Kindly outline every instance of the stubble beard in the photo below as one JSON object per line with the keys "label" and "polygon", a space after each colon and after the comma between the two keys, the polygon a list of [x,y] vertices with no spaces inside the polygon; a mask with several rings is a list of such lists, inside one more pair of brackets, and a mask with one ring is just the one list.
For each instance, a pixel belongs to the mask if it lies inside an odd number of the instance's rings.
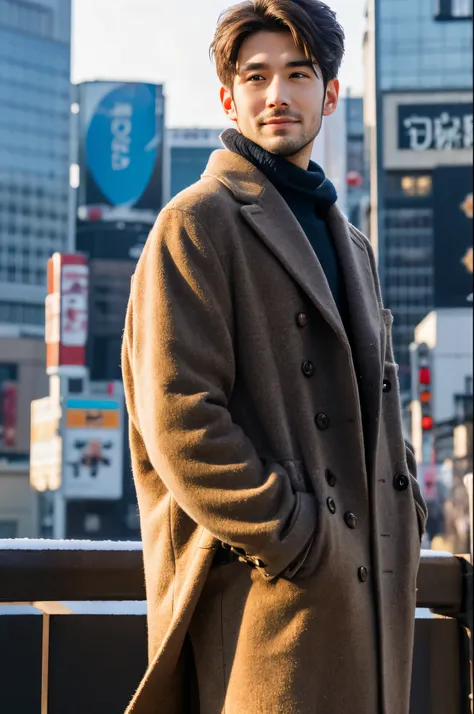
{"label": "stubble beard", "polygon": [[290,158],[296,156],[313,143],[321,131],[323,118],[321,115],[317,128],[310,131],[304,132],[302,136],[293,138],[284,136],[278,137],[273,137],[273,139],[268,139],[261,135],[260,139],[257,143],[270,153],[286,158]]}

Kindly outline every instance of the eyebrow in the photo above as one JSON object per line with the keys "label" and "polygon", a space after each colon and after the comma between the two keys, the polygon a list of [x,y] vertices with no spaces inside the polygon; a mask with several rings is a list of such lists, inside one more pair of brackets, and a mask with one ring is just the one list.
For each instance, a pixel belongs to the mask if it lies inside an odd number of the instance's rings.
{"label": "eyebrow", "polygon": [[[304,67],[309,68],[315,73],[315,65],[311,60],[307,59],[301,59],[288,62],[285,66],[285,68],[291,68]],[[248,63],[239,68],[239,73],[250,71],[264,70],[269,69],[269,65],[266,63]]]}

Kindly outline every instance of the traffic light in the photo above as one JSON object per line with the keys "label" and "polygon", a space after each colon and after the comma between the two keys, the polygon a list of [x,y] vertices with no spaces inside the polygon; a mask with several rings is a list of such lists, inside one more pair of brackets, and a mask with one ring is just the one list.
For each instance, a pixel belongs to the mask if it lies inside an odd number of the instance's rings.
{"label": "traffic light", "polygon": [[418,396],[421,406],[421,426],[423,431],[431,431],[433,428],[432,403],[432,387],[431,370],[429,356],[429,347],[424,343],[420,343],[417,350],[418,356]]}

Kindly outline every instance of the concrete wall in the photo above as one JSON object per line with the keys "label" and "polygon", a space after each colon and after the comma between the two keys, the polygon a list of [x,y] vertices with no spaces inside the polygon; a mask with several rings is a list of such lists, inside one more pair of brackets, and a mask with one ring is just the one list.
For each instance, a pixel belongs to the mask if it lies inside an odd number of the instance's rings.
{"label": "concrete wall", "polygon": [[[34,538],[39,536],[38,501],[38,493],[31,488],[29,482],[29,461],[20,465],[15,465],[0,464],[0,536],[10,536],[22,538]],[[15,529],[10,534],[10,528]]]}
{"label": "concrete wall", "polygon": [[28,456],[30,448],[30,407],[31,401],[48,395],[49,391],[49,384],[46,374],[45,345],[43,340],[31,338],[8,338],[0,335],[0,363],[15,364],[18,370],[17,434],[16,445],[9,447],[3,447],[0,456],[12,453]]}
{"label": "concrete wall", "polygon": [[0,339],[0,363],[17,365],[17,402],[16,443],[10,446],[2,445],[0,453],[0,533],[6,534],[14,527],[16,537],[34,537],[38,535],[38,494],[29,487],[30,415],[30,405],[32,400],[48,395],[48,381],[45,370],[45,346],[43,340],[30,338],[12,338],[2,335]]}

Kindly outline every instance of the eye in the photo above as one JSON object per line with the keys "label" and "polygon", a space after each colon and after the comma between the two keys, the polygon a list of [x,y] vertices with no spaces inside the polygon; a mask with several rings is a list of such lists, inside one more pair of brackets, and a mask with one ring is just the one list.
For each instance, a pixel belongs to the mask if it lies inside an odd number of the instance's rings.
{"label": "eye", "polygon": [[307,74],[300,72],[295,72],[290,75],[290,78],[307,78],[308,76]]}
{"label": "eye", "polygon": [[248,82],[251,82],[258,81],[266,79],[261,75],[256,74],[249,77],[247,79]]}

